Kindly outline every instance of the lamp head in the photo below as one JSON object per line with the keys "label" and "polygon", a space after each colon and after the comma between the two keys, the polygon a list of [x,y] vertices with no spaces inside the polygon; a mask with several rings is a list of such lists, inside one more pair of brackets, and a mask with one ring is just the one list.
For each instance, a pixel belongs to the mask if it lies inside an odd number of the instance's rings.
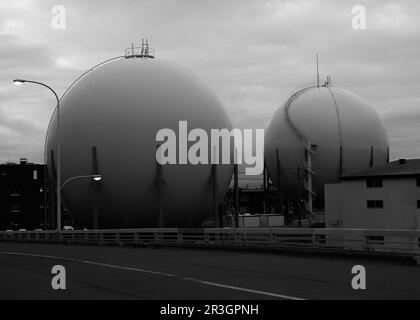
{"label": "lamp head", "polygon": [[14,84],[20,86],[18,85],[22,85],[25,81],[26,82],[25,80],[21,79],[17,79],[13,80],[13,82]]}
{"label": "lamp head", "polygon": [[93,178],[93,180],[97,181],[101,181],[102,180],[102,176],[100,175],[94,175]]}

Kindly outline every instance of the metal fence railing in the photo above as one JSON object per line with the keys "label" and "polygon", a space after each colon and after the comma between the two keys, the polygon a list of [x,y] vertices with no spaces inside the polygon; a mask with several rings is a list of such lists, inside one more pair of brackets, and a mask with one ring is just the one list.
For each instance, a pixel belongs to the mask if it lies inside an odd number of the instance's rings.
{"label": "metal fence railing", "polygon": [[208,246],[266,248],[314,249],[355,251],[368,252],[378,252],[394,254],[406,254],[414,256],[420,256],[420,230],[337,229],[305,228],[193,228],[188,229],[174,228],[147,228],[143,229],[115,229],[93,230],[71,230],[58,232],[50,230],[44,231],[0,231],[0,241],[41,242],[55,242],[77,244],[151,245]]}

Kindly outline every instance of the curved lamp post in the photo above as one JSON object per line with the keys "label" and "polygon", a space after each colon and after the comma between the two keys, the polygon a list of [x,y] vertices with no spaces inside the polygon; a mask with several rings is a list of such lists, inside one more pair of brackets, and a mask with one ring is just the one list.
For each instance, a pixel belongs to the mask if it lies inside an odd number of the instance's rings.
{"label": "curved lamp post", "polygon": [[17,85],[21,85],[24,83],[31,83],[43,86],[50,90],[54,95],[57,101],[57,181],[56,185],[57,201],[57,218],[56,216],[57,224],[57,231],[61,231],[61,172],[61,155],[60,140],[61,142],[60,135],[60,102],[58,96],[54,90],[46,84],[39,82],[30,80],[20,79],[16,79],[12,82]]}
{"label": "curved lamp post", "polygon": [[[84,175],[74,176],[67,179],[61,186],[60,190],[64,188],[66,184],[72,181],[77,179],[90,178],[96,182],[98,182],[102,180],[102,175],[98,174],[94,174],[90,175]],[[95,205],[95,208],[93,212],[93,225],[94,229],[98,229],[98,215],[97,208]]]}

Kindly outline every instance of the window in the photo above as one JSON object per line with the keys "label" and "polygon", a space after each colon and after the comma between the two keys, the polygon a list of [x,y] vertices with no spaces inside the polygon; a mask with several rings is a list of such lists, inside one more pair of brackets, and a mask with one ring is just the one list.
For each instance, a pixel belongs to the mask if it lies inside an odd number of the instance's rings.
{"label": "window", "polygon": [[384,207],[383,200],[367,200],[367,208],[382,208]]}
{"label": "window", "polygon": [[383,186],[382,179],[378,178],[368,178],[366,182],[366,187],[369,188],[381,188]]}
{"label": "window", "polygon": [[420,178],[416,178],[416,186],[420,186]]}
{"label": "window", "polygon": [[37,180],[38,178],[38,174],[37,170],[33,170],[33,180]]}
{"label": "window", "polygon": [[21,208],[20,204],[11,204],[10,207],[10,212],[13,213],[19,213]]}
{"label": "window", "polygon": [[10,196],[18,196],[20,195],[20,191],[18,187],[12,187],[10,190]]}
{"label": "window", "polygon": [[420,200],[417,200],[417,208],[420,209]]}

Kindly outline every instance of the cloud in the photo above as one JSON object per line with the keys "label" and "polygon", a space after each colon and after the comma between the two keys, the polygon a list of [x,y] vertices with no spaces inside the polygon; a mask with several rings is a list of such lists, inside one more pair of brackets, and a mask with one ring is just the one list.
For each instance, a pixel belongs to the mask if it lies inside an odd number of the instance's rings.
{"label": "cloud", "polygon": [[[4,118],[26,121],[26,128],[10,124],[4,127],[10,136],[5,138],[6,131],[0,131],[1,161],[24,155],[35,161],[43,161],[44,137],[55,99],[39,87],[11,88],[10,81],[17,76],[28,77],[47,82],[61,94],[83,71],[104,60],[124,53],[124,49],[134,42],[138,43],[142,37],[149,38],[158,58],[173,61],[191,70],[211,86],[222,101],[235,126],[254,128],[267,126],[275,110],[284,102],[296,87],[315,79],[315,53],[319,51],[321,77],[331,74],[335,85],[351,90],[369,100],[383,119],[391,142],[391,157],[406,155],[420,158],[420,130],[414,122],[419,118],[420,43],[418,39],[420,3],[414,0],[401,2],[377,0],[364,1],[367,13],[367,30],[357,31],[351,28],[353,1],[313,0],[280,1],[254,0],[225,0],[222,4],[216,1],[174,0],[72,1],[64,0],[59,3],[66,8],[67,29],[54,31],[51,27],[51,8],[56,5],[56,1],[26,0],[0,0],[0,108]],[[14,137],[23,137],[27,129],[31,132],[32,140],[21,141],[18,149],[13,149],[9,141]]]}

